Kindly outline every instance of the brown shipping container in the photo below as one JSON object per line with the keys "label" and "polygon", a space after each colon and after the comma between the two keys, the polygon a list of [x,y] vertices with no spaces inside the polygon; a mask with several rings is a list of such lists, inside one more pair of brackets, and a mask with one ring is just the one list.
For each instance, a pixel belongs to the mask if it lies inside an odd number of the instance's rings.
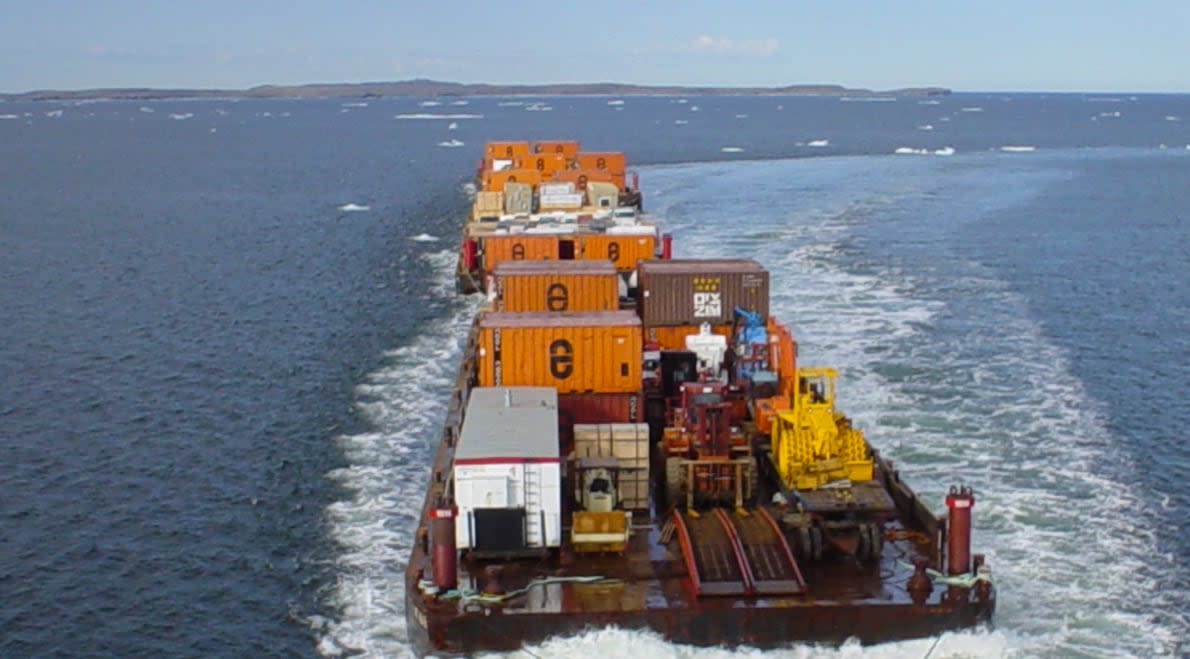
{"label": "brown shipping container", "polygon": [[490,159],[512,159],[530,152],[529,142],[507,142],[495,141],[485,143],[485,156]]}
{"label": "brown shipping container", "polygon": [[503,261],[555,260],[559,258],[559,242],[569,242],[573,253],[576,236],[563,234],[523,234],[504,234],[487,236],[482,239],[483,261],[483,270],[489,273],[493,272],[496,265]]}
{"label": "brown shipping container", "polygon": [[513,313],[487,312],[482,314],[479,321],[478,382],[480,386],[554,386],[560,394],[578,392],[622,393],[637,391],[641,388],[641,330],[638,317],[627,311],[560,313]]}
{"label": "brown shipping container", "polygon": [[547,140],[535,142],[533,149],[533,153],[554,153],[563,155],[567,159],[572,159],[578,154],[580,147],[579,142],[574,141]]}
{"label": "brown shipping container", "polygon": [[497,262],[493,270],[497,290],[496,310],[508,312],[555,312],[614,311],[619,309],[619,278],[615,269],[609,261],[506,261]]}
{"label": "brown shipping container", "polygon": [[622,176],[625,172],[625,155],[621,152],[580,152],[576,158],[579,168],[584,169],[603,170],[613,174],[617,174]]}
{"label": "brown shipping container", "polygon": [[682,260],[653,260],[641,261],[638,267],[638,311],[646,327],[665,325],[697,325],[703,322],[714,324],[728,324],[733,322],[733,309],[737,306],[760,313],[766,319],[769,312],[769,272],[753,259],[687,259]]}
{"label": "brown shipping container", "polygon": [[618,271],[630,271],[636,268],[638,262],[648,259],[653,259],[655,255],[656,237],[652,235],[608,234],[582,234],[582,258],[587,259],[606,259],[612,261]]}
{"label": "brown shipping container", "polygon": [[518,168],[535,170],[541,173],[544,180],[557,171],[567,169],[567,160],[562,154],[544,153],[537,154],[530,154],[517,157],[515,166]]}
{"label": "brown shipping container", "polygon": [[574,424],[611,423],[636,423],[644,420],[644,402],[640,391],[634,391],[630,393],[582,393],[560,394],[558,398],[559,425],[567,429]]}
{"label": "brown shipping container", "polygon": [[[700,333],[700,326],[692,325],[682,325],[680,326],[649,326],[644,329],[644,339],[645,343],[654,342],[663,350],[686,350],[685,338]],[[733,328],[732,324],[719,324],[711,326],[711,333],[726,337],[730,340]]]}

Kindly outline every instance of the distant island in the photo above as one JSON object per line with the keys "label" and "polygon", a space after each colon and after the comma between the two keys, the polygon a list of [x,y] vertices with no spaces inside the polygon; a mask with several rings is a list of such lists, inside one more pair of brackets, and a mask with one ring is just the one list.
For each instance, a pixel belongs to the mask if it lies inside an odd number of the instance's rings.
{"label": "distant island", "polygon": [[382,97],[579,95],[616,96],[672,95],[711,95],[722,96],[745,95],[804,95],[837,96],[915,95],[922,96],[949,95],[950,89],[938,87],[918,87],[879,91],[828,84],[809,84],[768,87],[657,86],[616,83],[513,85],[473,84],[416,79],[406,81],[384,82],[307,84],[293,86],[263,85],[245,89],[185,89],[113,88],[78,90],[38,90],[19,93],[0,94],[0,99],[11,101],[141,100],[215,98],[378,98]]}

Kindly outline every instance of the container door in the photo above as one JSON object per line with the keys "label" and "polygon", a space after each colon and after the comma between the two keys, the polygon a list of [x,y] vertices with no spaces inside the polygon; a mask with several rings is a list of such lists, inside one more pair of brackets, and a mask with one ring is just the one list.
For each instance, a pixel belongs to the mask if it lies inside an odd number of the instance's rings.
{"label": "container door", "polygon": [[560,240],[558,246],[558,256],[559,260],[575,260],[575,242],[572,240]]}

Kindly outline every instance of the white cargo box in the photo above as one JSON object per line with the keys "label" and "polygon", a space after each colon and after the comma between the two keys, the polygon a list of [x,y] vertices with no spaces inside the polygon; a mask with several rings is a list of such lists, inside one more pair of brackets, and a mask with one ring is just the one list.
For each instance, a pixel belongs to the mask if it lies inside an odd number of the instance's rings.
{"label": "white cargo box", "polygon": [[619,504],[626,509],[648,509],[649,465],[649,424],[611,423],[607,424],[573,424],[575,458],[602,457],[613,458],[616,462]]}
{"label": "white cargo box", "polygon": [[564,194],[542,194],[539,198],[539,207],[543,209],[573,209],[582,208],[584,201],[584,194],[580,193],[568,193]]}
{"label": "white cargo box", "polygon": [[575,193],[575,188],[574,183],[570,182],[565,182],[561,183],[544,183],[540,184],[538,189],[541,196],[548,196],[558,194],[564,195]]}
{"label": "white cargo box", "polygon": [[476,387],[471,390],[461,431],[455,451],[453,470],[454,496],[459,513],[456,519],[457,546],[462,549],[493,552],[514,553],[560,546],[561,540],[561,490],[556,389],[543,387]]}
{"label": "white cargo box", "polygon": [[571,224],[567,225],[557,224],[549,224],[547,225],[540,225],[526,229],[523,233],[530,234],[572,234],[577,232],[577,226]]}
{"label": "white cargo box", "polygon": [[614,225],[607,228],[606,233],[620,235],[656,235],[656,227],[649,225],[637,225]]}

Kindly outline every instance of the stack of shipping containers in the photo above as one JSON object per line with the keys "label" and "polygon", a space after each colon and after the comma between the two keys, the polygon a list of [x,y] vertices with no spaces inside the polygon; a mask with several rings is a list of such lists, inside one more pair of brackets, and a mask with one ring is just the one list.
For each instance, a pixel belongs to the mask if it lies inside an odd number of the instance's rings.
{"label": "stack of shipping containers", "polygon": [[639,318],[630,311],[620,311],[619,280],[615,267],[608,261],[510,261],[500,261],[494,268],[494,308],[480,317],[479,386],[515,385],[546,386],[557,388],[561,450],[566,455],[573,449],[573,424],[634,423],[644,421],[641,393],[641,350],[643,340]]}

